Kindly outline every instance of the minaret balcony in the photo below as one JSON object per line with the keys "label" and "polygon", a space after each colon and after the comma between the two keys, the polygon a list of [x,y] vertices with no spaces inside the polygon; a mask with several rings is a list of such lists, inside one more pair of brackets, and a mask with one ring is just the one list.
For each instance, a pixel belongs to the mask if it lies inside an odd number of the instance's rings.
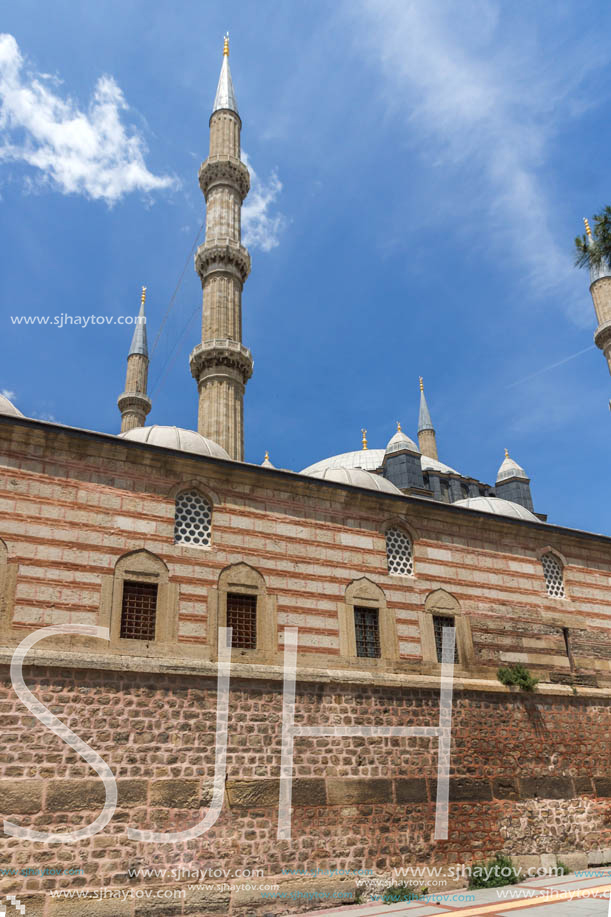
{"label": "minaret balcony", "polygon": [[245,247],[240,243],[228,238],[224,239],[215,238],[206,242],[198,248],[195,257],[195,267],[203,282],[207,276],[213,273],[233,273],[243,284],[250,273],[251,263],[250,255]]}
{"label": "minaret balcony", "polygon": [[211,188],[220,185],[230,186],[238,191],[243,201],[247,195],[250,187],[250,177],[247,166],[238,158],[215,155],[208,158],[201,166],[199,172],[199,185],[206,199]]}
{"label": "minaret balcony", "polygon": [[129,412],[131,411],[144,413],[145,415],[149,413],[151,409],[152,403],[149,397],[145,393],[131,392],[126,391],[121,394],[117,401],[118,406],[121,413]]}
{"label": "minaret balcony", "polygon": [[201,343],[194,348],[190,356],[190,366],[193,377],[199,382],[203,376],[213,373],[221,367],[232,370],[240,379],[244,385],[252,375],[254,364],[250,350],[240,343],[229,339],[212,339]]}

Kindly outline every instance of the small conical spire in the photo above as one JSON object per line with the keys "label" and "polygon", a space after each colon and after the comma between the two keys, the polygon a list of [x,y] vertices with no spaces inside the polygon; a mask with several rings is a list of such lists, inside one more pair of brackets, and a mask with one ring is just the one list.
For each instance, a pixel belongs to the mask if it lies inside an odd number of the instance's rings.
{"label": "small conical spire", "polygon": [[498,471],[496,483],[515,478],[528,481],[528,476],[523,468],[518,463],[511,459],[507,448],[504,449],[505,457]]}
{"label": "small conical spire", "polygon": [[418,426],[418,434],[425,430],[434,430],[431,419],[430,414],[424,393],[423,379],[421,376],[419,380],[420,388],[420,404]]}
{"label": "small conical spire", "polygon": [[141,303],[137,323],[134,332],[131,345],[128,356],[135,354],[141,354],[148,357],[148,352],[145,310],[146,292],[147,288],[143,285],[141,296]]}
{"label": "small conical spire", "polygon": [[265,456],[264,461],[260,464],[262,464],[262,466],[266,467],[275,468],[274,467],[270,460],[269,453],[266,449],[265,454]]}
{"label": "small conical spire", "polygon": [[362,433],[362,448],[365,452],[368,448],[367,439],[367,430],[363,428],[361,431]]}
{"label": "small conical spire", "polygon": [[225,34],[224,41],[223,60],[212,112],[220,110],[230,110],[238,114],[237,102],[233,86],[229,64],[229,33]]}

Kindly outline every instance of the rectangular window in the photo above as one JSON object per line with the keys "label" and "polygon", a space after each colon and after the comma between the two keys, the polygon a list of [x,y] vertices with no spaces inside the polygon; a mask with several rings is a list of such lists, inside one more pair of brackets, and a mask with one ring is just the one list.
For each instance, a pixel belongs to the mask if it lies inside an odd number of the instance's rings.
{"label": "rectangular window", "polygon": [[256,649],[257,641],[256,615],[257,607],[257,595],[227,593],[227,627],[232,627],[232,647]]}
{"label": "rectangular window", "polygon": [[357,657],[379,658],[381,656],[379,626],[379,612],[377,608],[361,607],[355,605],[354,610],[356,645]]}
{"label": "rectangular window", "polygon": [[[436,649],[437,661],[442,663],[442,656],[443,634],[445,628],[450,627],[455,627],[455,618],[452,616],[433,616],[433,623]],[[457,639],[457,634],[455,633],[454,662],[456,665],[459,661]]]}
{"label": "rectangular window", "polygon": [[155,633],[158,584],[124,581],[123,590],[120,637],[126,639],[146,640],[150,641],[155,639]]}

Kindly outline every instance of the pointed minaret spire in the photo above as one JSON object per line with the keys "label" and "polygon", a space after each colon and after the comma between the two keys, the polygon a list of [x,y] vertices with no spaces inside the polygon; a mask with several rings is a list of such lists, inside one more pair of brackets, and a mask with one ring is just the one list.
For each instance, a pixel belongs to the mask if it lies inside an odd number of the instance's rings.
{"label": "pointed minaret spire", "polygon": [[[607,260],[603,258],[597,263],[590,263],[590,290],[598,322],[598,326],[594,336],[594,341],[597,347],[602,350],[606,358],[609,370],[611,374],[611,268]],[[589,248],[594,248],[595,243],[588,220],[584,216],[584,221],[586,232],[586,243]],[[611,407],[611,400],[608,405]]]}
{"label": "pointed minaret spire", "polygon": [[418,426],[418,438],[420,450],[422,454],[438,461],[435,430],[432,423],[424,391],[423,380],[421,376],[419,380],[420,390],[420,402]]}
{"label": "pointed minaret spire", "polygon": [[253,363],[251,353],[242,343],[242,292],[244,283],[250,271],[250,256],[241,242],[240,209],[250,187],[249,171],[240,158],[241,119],[238,113],[228,62],[229,43],[226,35],[220,78],[210,122],[210,140],[209,157],[200,168],[199,183],[206,200],[206,232],[204,244],[198,248],[195,258],[195,267],[201,279],[203,294],[201,343],[196,346],[190,356],[190,369],[197,382],[199,395],[198,432],[223,447],[234,460],[242,461],[244,450],[243,425],[243,402],[246,383],[252,374]]}
{"label": "pointed minaret spire", "polygon": [[232,81],[229,63],[229,33],[226,33],[224,40],[223,60],[220,75],[213,107],[213,113],[220,110],[229,110],[238,114],[237,102]]}
{"label": "pointed minaret spire", "polygon": [[151,402],[147,395],[147,383],[149,362],[147,341],[145,309],[146,287],[142,287],[140,310],[127,359],[125,390],[118,398],[118,406],[121,413],[121,434],[134,428],[144,426],[147,415],[151,408]]}

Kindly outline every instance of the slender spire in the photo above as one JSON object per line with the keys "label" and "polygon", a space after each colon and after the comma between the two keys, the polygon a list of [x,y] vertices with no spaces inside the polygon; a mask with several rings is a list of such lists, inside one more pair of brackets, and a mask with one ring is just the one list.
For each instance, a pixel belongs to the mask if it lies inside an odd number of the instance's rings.
{"label": "slender spire", "polygon": [[418,424],[418,439],[420,450],[423,455],[438,461],[435,430],[433,426],[424,391],[423,378],[419,377],[420,397],[420,402]]}
{"label": "slender spire", "polygon": [[423,377],[420,377],[420,405],[418,427],[418,433],[419,433],[425,430],[434,430],[424,392],[423,381]]}
{"label": "slender spire", "polygon": [[146,287],[142,287],[140,310],[127,359],[125,390],[118,398],[118,406],[121,413],[121,433],[126,432],[136,427],[141,427],[145,425],[147,415],[151,409],[151,402],[147,394],[148,367],[149,363],[147,340],[145,311]]}
{"label": "slender spire", "polygon": [[368,449],[367,438],[367,430],[363,428],[361,431],[362,433],[362,448],[364,452]]}
{"label": "slender spire", "polygon": [[134,354],[141,354],[148,357],[148,351],[146,325],[145,308],[146,294],[147,288],[143,285],[141,295],[141,303],[137,322],[132,339],[132,341],[128,356]]}
{"label": "slender spire", "polygon": [[230,110],[238,114],[237,102],[233,86],[229,64],[229,33],[227,33],[224,38],[223,60],[215,98],[213,108],[213,113],[219,110]]}

